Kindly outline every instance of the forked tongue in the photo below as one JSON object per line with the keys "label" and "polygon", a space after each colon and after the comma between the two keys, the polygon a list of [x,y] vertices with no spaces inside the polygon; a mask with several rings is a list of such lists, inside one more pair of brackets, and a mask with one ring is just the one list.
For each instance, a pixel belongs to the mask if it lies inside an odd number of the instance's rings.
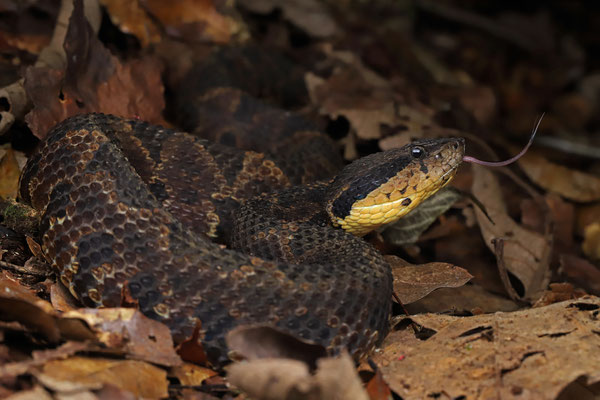
{"label": "forked tongue", "polygon": [[463,159],[464,162],[469,162],[492,167],[500,167],[509,165],[516,161],[524,155],[527,151],[531,145],[534,139],[540,124],[545,114],[542,114],[538,120],[533,130],[530,138],[527,144],[518,154],[511,158],[507,160],[496,162],[485,161],[469,156],[464,156]]}

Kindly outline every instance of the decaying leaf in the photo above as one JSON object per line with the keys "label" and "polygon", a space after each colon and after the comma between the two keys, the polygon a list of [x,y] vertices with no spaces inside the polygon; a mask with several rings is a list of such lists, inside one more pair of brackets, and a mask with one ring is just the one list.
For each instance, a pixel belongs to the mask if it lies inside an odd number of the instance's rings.
{"label": "decaying leaf", "polygon": [[54,391],[72,393],[92,389],[99,389],[108,384],[113,385],[130,392],[139,397],[148,398],[162,398],[168,395],[168,383],[166,375],[166,371],[147,363],[131,360],[119,360],[76,356],[63,360],[56,360],[46,363],[36,376],[43,385]]}
{"label": "decaying leaf", "polygon": [[[382,352],[374,356],[374,360],[380,367],[391,389],[407,400],[439,397],[442,393],[449,398],[481,399],[486,398],[517,399],[529,398],[553,400],[567,385],[581,377],[586,377],[588,385],[600,381],[600,336],[600,321],[597,316],[600,305],[600,298],[590,296],[580,299],[557,303],[544,307],[508,313],[500,313],[470,317],[455,317],[431,314],[411,316],[410,320],[433,333],[427,340],[409,340],[398,342],[385,341]],[[412,330],[409,324],[402,324],[408,332]]]}
{"label": "decaying leaf", "polygon": [[513,220],[507,213],[497,178],[490,170],[473,164],[473,173],[474,177],[472,188],[473,195],[481,202],[487,211],[493,223],[484,214],[481,210],[475,208],[476,215],[485,243],[491,250],[495,252],[494,240],[503,240],[503,249],[502,254],[496,254],[504,264],[507,270],[519,279],[523,286],[523,298],[532,299],[541,294],[549,282],[549,266],[552,244],[552,239],[538,233],[524,229]]}
{"label": "decaying leaf", "polygon": [[578,202],[590,202],[600,200],[600,180],[597,176],[568,168],[549,161],[540,155],[530,152],[518,160],[519,165],[528,177],[535,183],[543,188],[561,195],[568,199]]}
{"label": "decaying leaf", "polygon": [[397,246],[416,242],[421,235],[438,217],[444,213],[458,200],[462,197],[459,192],[449,187],[442,190],[435,195],[425,200],[415,209],[392,225],[387,226],[383,234],[385,239],[391,243]]}
{"label": "decaying leaf", "polygon": [[67,55],[67,70],[59,70],[48,67],[29,67],[25,74],[25,88],[34,108],[25,118],[30,128],[37,137],[42,138],[52,126],[72,115],[87,112],[103,112],[131,118],[136,117],[152,122],[158,123],[162,122],[161,113],[164,107],[163,86],[160,77],[160,65],[155,59],[133,60],[122,65],[101,43],[85,18],[80,2],[76,1],[65,40],[65,48]]}
{"label": "decaying leaf", "polygon": [[338,30],[336,22],[328,13],[323,4],[313,0],[239,0],[238,3],[243,7],[253,12],[263,14],[270,14],[276,9],[280,9],[284,18],[310,35],[315,37],[322,38],[328,37],[334,35]]}
{"label": "decaying leaf", "polygon": [[458,287],[463,285],[471,279],[472,275],[462,268],[446,263],[437,262],[420,265],[412,265],[395,256],[385,256],[392,268],[394,292],[398,295],[403,304],[410,304],[426,296],[434,290],[439,288],[448,287]]}
{"label": "decaying leaf", "polygon": [[235,363],[228,368],[228,379],[231,383],[244,391],[254,399],[261,400],[300,400],[304,399],[309,400],[343,399],[352,400],[367,400],[368,397],[356,372],[353,361],[346,352],[335,358],[323,358],[318,361],[318,368],[314,375],[310,374],[307,364],[300,361],[287,359],[260,359],[243,363]]}

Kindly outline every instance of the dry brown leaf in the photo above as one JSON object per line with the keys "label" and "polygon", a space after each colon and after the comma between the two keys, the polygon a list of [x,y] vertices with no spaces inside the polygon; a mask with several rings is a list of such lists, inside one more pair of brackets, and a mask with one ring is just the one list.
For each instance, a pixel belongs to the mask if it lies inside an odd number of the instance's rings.
{"label": "dry brown leaf", "polygon": [[60,393],[102,388],[105,384],[110,384],[144,398],[162,398],[168,395],[168,383],[165,371],[150,364],[139,361],[82,357],[77,356],[62,360],[49,361],[36,376],[44,386]]}
{"label": "dry brown leaf", "polygon": [[18,191],[18,185],[20,173],[20,168],[14,150],[8,148],[0,160],[0,198],[8,199],[6,198],[15,199]]}
{"label": "dry brown leaf", "polygon": [[418,265],[412,265],[407,263],[398,257],[391,255],[385,257],[392,269],[394,291],[398,296],[403,304],[409,304],[423,298],[436,289],[446,287],[458,287],[463,285],[474,277],[462,268],[446,263],[437,262]]}
{"label": "dry brown leaf", "polygon": [[[482,399],[492,398],[511,399],[554,399],[568,384],[585,375],[588,385],[600,381],[600,338],[596,332],[600,332],[600,320],[597,316],[600,305],[600,298],[590,296],[582,299],[558,303],[544,307],[508,313],[500,313],[470,317],[456,317],[428,314],[409,317],[413,322],[431,331],[434,335],[425,340],[410,340],[399,342],[391,342],[392,335],[384,342],[383,351],[374,357],[391,389],[407,400],[433,398],[443,395],[449,398]],[[409,324],[403,324],[408,332],[412,331]]]}
{"label": "dry brown leaf", "polygon": [[600,178],[594,175],[571,169],[551,162],[536,153],[529,152],[518,160],[519,165],[530,179],[542,188],[556,193],[568,199],[578,202],[588,202],[600,200]]}
{"label": "dry brown leaf", "polygon": [[122,65],[103,45],[92,30],[84,16],[80,3],[76,1],[65,40],[65,48],[67,55],[67,70],[59,70],[46,67],[29,67],[25,74],[25,88],[34,108],[25,118],[30,128],[37,137],[42,138],[52,126],[72,115],[88,112],[103,112],[131,118],[136,117],[155,123],[163,122],[161,114],[164,107],[163,88],[160,76],[161,67],[156,59],[132,60]]}
{"label": "dry brown leaf", "polygon": [[327,400],[331,399],[358,400],[367,400],[368,396],[365,391],[355,369],[353,361],[348,354],[344,352],[337,358],[323,358],[318,361],[318,368],[314,376],[310,376],[307,364],[300,361],[285,359],[260,359],[231,365],[228,370],[228,381],[244,391],[255,400],[284,400],[288,399],[301,400]]}
{"label": "dry brown leaf", "polygon": [[243,7],[255,13],[264,14],[269,14],[275,11],[275,9],[280,9],[284,18],[310,35],[319,38],[325,38],[334,35],[338,30],[336,22],[328,14],[323,4],[313,0],[238,0],[238,3]]}
{"label": "dry brown leaf", "polygon": [[173,366],[180,365],[182,361],[175,352],[170,332],[166,325],[145,316],[138,310],[130,308],[116,308],[94,309],[85,308],[64,313],[63,320],[76,319],[85,321],[94,332],[98,341],[104,344],[112,350],[124,351],[131,358],[146,361],[165,366]]}
{"label": "dry brown leaf", "polygon": [[522,297],[528,299],[535,299],[546,287],[549,281],[549,263],[551,254],[552,240],[541,234],[527,230],[511,219],[506,210],[498,180],[490,170],[481,166],[473,165],[473,181],[472,190],[473,194],[483,205],[487,211],[493,223],[484,214],[479,208],[475,208],[477,220],[485,242],[490,250],[495,251],[494,240],[502,239],[504,248],[500,257],[506,268],[520,280],[523,286],[524,292]]}

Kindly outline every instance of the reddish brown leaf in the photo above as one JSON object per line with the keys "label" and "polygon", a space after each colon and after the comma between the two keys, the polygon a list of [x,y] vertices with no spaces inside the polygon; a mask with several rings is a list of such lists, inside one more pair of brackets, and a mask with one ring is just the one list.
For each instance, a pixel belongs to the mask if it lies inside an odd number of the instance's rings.
{"label": "reddish brown leaf", "polygon": [[366,387],[367,392],[370,400],[389,400],[393,399],[390,388],[389,387],[383,378],[383,376],[379,370],[377,370],[374,376],[368,383]]}

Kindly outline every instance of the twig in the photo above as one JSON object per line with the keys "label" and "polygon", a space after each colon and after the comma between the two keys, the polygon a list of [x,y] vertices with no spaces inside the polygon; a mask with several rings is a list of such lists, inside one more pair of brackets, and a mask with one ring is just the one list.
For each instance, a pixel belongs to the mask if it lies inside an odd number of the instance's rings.
{"label": "twig", "polygon": [[17,273],[34,276],[37,277],[47,277],[49,273],[42,271],[35,271],[27,268],[23,266],[21,266],[3,261],[0,260],[0,267],[10,270]]}

